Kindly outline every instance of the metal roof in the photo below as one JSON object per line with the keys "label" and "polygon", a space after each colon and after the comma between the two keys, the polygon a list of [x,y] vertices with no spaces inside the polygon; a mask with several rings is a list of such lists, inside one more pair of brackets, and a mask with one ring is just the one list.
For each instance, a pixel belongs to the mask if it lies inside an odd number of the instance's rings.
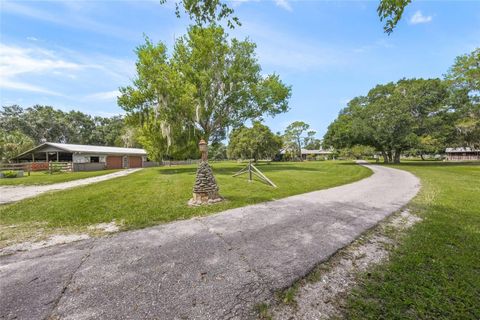
{"label": "metal roof", "polygon": [[480,149],[478,150],[473,149],[469,147],[460,147],[456,148],[446,148],[446,153],[451,153],[472,152],[480,152]]}
{"label": "metal roof", "polygon": [[72,144],[56,143],[46,142],[36,147],[14,157],[17,158],[35,151],[44,147],[49,146],[60,149],[60,150],[71,153],[78,153],[107,154],[130,155],[147,155],[147,153],[144,149],[136,148],[126,148],[118,147],[102,146],[84,145]]}

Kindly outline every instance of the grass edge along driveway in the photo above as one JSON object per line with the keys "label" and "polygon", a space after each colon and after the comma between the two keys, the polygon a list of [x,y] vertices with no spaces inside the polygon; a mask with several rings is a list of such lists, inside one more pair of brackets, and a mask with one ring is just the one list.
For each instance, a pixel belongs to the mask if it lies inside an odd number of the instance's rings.
{"label": "grass edge along driveway", "polygon": [[153,168],[147,168],[130,175],[90,185],[57,192],[48,193],[40,196],[0,207],[0,216],[2,236],[0,240],[0,247],[21,241],[42,239],[52,233],[71,233],[88,232],[88,226],[114,221],[121,226],[122,230],[141,228],[167,222],[195,217],[223,211],[229,209],[282,198],[293,195],[332,187],[353,182],[372,175],[371,170],[351,162],[329,161],[319,162],[285,163],[258,164],[258,168],[277,184],[277,190],[259,181],[249,183],[245,175],[233,178],[232,175],[246,165],[232,162],[211,163],[220,189],[220,194],[226,198],[225,202],[213,205],[192,208],[187,206],[187,201],[191,197],[196,169],[196,165]]}
{"label": "grass edge along driveway", "polygon": [[346,319],[480,319],[480,162],[473,163],[452,163],[411,161],[393,167],[408,171],[419,177],[422,182],[422,188],[419,194],[408,206],[411,212],[421,217],[423,221],[415,225],[407,234],[399,246],[392,252],[388,262],[376,267],[360,277],[359,286],[348,296],[345,314]]}
{"label": "grass edge along driveway", "polygon": [[19,186],[42,185],[46,185],[50,184],[66,182],[81,179],[93,177],[100,176],[120,171],[119,169],[115,170],[105,170],[93,171],[71,172],[66,172],[49,174],[48,172],[44,171],[33,171],[29,177],[27,172],[25,172],[23,177],[15,178],[4,178],[0,179],[0,186]]}

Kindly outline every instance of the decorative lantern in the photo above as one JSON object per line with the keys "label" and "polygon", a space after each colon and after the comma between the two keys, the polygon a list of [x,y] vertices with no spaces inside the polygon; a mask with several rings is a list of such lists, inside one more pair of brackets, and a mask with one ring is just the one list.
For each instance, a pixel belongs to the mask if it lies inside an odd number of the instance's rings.
{"label": "decorative lantern", "polygon": [[201,153],[201,160],[203,161],[207,161],[208,159],[208,144],[204,141],[206,140],[201,139],[199,143],[199,149]]}

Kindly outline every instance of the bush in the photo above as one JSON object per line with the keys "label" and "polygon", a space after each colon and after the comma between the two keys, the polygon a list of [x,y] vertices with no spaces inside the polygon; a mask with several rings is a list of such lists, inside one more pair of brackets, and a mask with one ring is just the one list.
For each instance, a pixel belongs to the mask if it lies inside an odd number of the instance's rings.
{"label": "bush", "polygon": [[2,173],[4,178],[16,178],[18,175],[17,171],[10,170],[8,171],[3,171]]}

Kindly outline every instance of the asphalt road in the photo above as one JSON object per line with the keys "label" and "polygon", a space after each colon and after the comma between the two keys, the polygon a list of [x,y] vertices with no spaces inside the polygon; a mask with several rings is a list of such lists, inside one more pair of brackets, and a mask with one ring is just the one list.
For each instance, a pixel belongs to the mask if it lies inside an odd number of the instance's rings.
{"label": "asphalt road", "polygon": [[212,216],[176,222],[136,231],[120,233],[114,236],[88,240],[7,256],[0,258],[0,317],[7,319],[242,319],[254,318],[254,305],[272,299],[275,291],[289,286],[297,279],[307,274],[311,269],[380,221],[406,204],[419,191],[419,179],[407,172],[380,166],[368,165],[374,172],[373,176],[354,183],[330,189],[313,192],[261,204],[226,211]]}

